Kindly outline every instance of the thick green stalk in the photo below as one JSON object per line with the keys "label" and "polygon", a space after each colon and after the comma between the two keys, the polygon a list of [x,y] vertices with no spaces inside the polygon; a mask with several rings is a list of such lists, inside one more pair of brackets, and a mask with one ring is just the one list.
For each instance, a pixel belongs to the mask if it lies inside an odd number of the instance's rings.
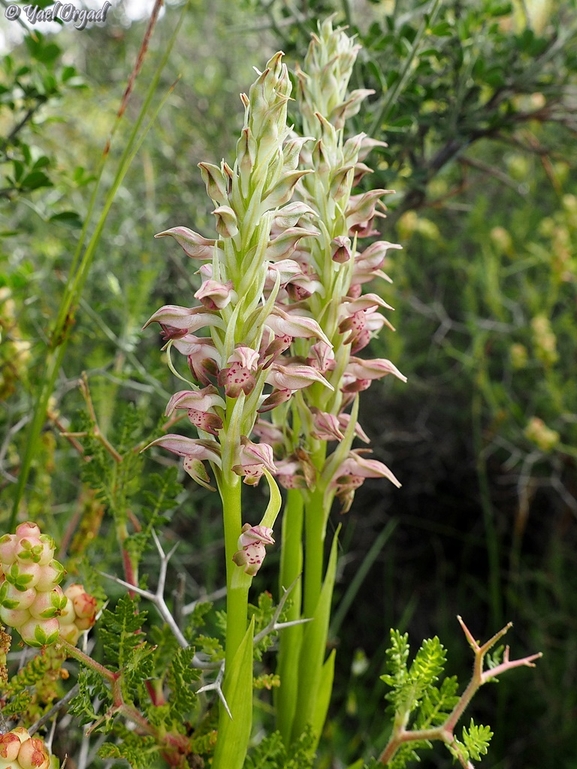
{"label": "thick green stalk", "polygon": [[[252,638],[247,639],[247,633],[252,634],[252,627],[247,631],[248,592],[252,578],[233,562],[233,555],[238,549],[238,538],[242,527],[241,478],[230,470],[225,470],[217,479],[223,506],[227,584],[227,620],[225,650],[225,669],[223,691],[230,713],[221,701],[218,737],[212,769],[236,769],[242,767],[248,746],[252,720]],[[234,760],[231,754],[231,743],[235,744]],[[242,696],[239,696],[238,683],[242,683]]]}
{"label": "thick green stalk", "polygon": [[[301,615],[302,582],[295,583],[301,575],[303,564],[302,542],[304,502],[302,493],[297,489],[288,490],[286,504],[284,510],[282,528],[282,541],[279,594],[294,584],[289,601],[290,605],[286,612],[286,621],[299,620]],[[280,636],[277,669],[281,683],[276,693],[276,725],[287,745],[290,741],[292,728],[296,707],[298,691],[298,678],[297,674],[302,640],[302,625],[296,625],[283,630]]]}
{"label": "thick green stalk", "polygon": [[326,513],[324,507],[324,490],[316,488],[305,507],[305,568],[304,591],[304,616],[313,618],[318,602],[323,580],[325,528]]}
{"label": "thick green stalk", "polygon": [[225,657],[225,671],[227,665],[230,670],[230,664],[244,637],[247,627],[248,592],[252,579],[246,574],[233,561],[233,555],[238,549],[238,539],[242,526],[241,489],[241,478],[232,472],[221,475],[219,482],[219,490],[223,505],[223,510],[227,583],[227,623]]}

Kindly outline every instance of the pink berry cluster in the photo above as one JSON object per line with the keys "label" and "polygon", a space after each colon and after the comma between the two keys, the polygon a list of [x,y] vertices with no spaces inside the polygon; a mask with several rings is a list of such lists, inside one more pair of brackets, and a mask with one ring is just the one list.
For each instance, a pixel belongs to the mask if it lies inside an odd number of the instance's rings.
{"label": "pink berry cluster", "polygon": [[0,618],[6,625],[16,628],[27,645],[39,647],[53,643],[57,640],[60,628],[58,617],[66,605],[66,599],[62,590],[58,585],[65,572],[64,568],[54,557],[55,544],[51,537],[42,534],[37,524],[28,521],[17,526],[15,534],[8,534],[0,537]]}
{"label": "pink berry cluster", "polygon": [[57,759],[51,756],[42,739],[30,737],[29,733],[24,727],[17,727],[9,732],[0,735],[0,765],[2,769],[10,767],[12,769],[47,769],[58,765]]}
{"label": "pink berry cluster", "polygon": [[97,602],[94,597],[85,591],[84,587],[80,584],[72,584],[63,592],[66,599],[66,604],[59,617],[60,629],[60,636],[73,645],[77,643],[79,637],[82,632],[91,628],[95,624],[97,609]]}
{"label": "pink berry cluster", "polygon": [[0,537],[0,620],[9,626],[17,629],[26,644],[37,647],[55,643],[60,635],[70,643],[75,644],[82,632],[92,627],[96,618],[96,599],[87,593],[81,584],[73,584],[64,591],[58,586],[65,573],[63,566],[54,558],[55,543],[51,537],[42,534],[36,523],[26,522],[17,526],[15,534]]}

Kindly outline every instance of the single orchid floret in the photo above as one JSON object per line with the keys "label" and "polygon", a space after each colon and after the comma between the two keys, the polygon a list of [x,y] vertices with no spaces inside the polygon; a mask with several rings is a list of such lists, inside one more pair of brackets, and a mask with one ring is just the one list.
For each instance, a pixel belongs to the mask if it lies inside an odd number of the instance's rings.
{"label": "single orchid floret", "polygon": [[308,229],[300,227],[291,227],[286,229],[276,237],[270,241],[266,251],[266,259],[273,260],[281,260],[286,258],[296,247],[298,242],[305,237],[316,237],[320,234],[319,230],[312,228]]}
{"label": "single orchid floret", "polygon": [[164,448],[181,457],[193,457],[202,461],[208,460],[220,466],[220,446],[214,441],[206,441],[198,439],[193,439],[177,434],[167,434],[150,442],[143,450],[143,451],[153,446],[157,446]]}
{"label": "single orchid floret", "polygon": [[348,99],[336,107],[330,114],[329,119],[336,127],[342,127],[347,119],[354,116],[359,112],[362,101],[370,95],[376,92],[372,89],[355,89],[349,93]]}
{"label": "single orchid floret", "polygon": [[232,470],[238,475],[243,476],[243,482],[248,485],[257,485],[264,473],[264,467],[273,474],[276,474],[276,468],[273,455],[273,450],[271,446],[264,442],[254,443],[244,436],[241,439],[241,445],[239,453],[239,464],[233,465]]}
{"label": "single orchid floret", "polygon": [[322,282],[318,280],[316,274],[309,274],[302,272],[289,280],[285,287],[287,294],[293,301],[298,302],[308,299],[312,294],[317,293],[322,296],[326,295]]}
{"label": "single orchid floret", "polygon": [[[302,201],[295,201],[286,205],[282,208],[274,213],[271,228],[271,236],[275,237],[290,228],[294,227],[298,224],[302,228],[307,222],[306,220],[314,220],[318,219],[318,215],[312,207]],[[305,221],[301,221],[304,217]]]}
{"label": "single orchid floret", "polygon": [[268,368],[277,360],[282,353],[288,349],[292,343],[293,339],[290,335],[275,336],[271,329],[265,328],[261,343],[261,352],[260,361],[263,368]]}
{"label": "single orchid floret", "polygon": [[287,171],[283,173],[279,181],[271,188],[265,191],[262,199],[267,208],[271,209],[282,206],[289,202],[293,194],[294,189],[300,179],[314,172],[308,169],[302,169],[304,170]]}
{"label": "single orchid floret", "polygon": [[229,357],[227,361],[228,364],[239,363],[242,367],[252,371],[257,371],[259,360],[259,353],[253,349],[249,347],[241,345],[238,345]]}
{"label": "single orchid floret", "polygon": [[223,425],[222,418],[210,410],[216,406],[225,409],[225,403],[215,387],[211,385],[196,391],[182,390],[174,394],[167,405],[165,414],[169,417],[177,409],[187,409],[190,422],[198,428],[213,435],[217,435],[217,431],[222,429]]}
{"label": "single orchid floret", "polygon": [[182,354],[188,357],[192,356],[198,359],[210,358],[219,364],[219,368],[221,363],[221,357],[216,349],[213,341],[208,337],[198,337],[193,334],[187,334],[181,337],[172,341],[172,346]]}
{"label": "single orchid floret", "polygon": [[366,360],[354,357],[351,357],[345,373],[359,379],[378,379],[390,374],[392,374],[403,382],[407,382],[407,378],[396,368],[392,362],[386,359],[378,359]]}
{"label": "single orchid floret", "polygon": [[221,370],[218,375],[218,384],[224,388],[227,397],[234,398],[238,398],[242,391],[246,396],[254,389],[256,382],[255,378],[250,369],[244,366],[239,362],[233,362],[231,365]]}
{"label": "single orchid floret", "polygon": [[305,488],[307,485],[301,464],[296,458],[292,457],[281,460],[276,463],[277,467],[277,472],[276,479],[284,488],[289,489]]}
{"label": "single orchid floret", "polygon": [[208,239],[193,231],[185,227],[178,226],[167,230],[155,235],[155,238],[165,237],[170,236],[174,238],[183,249],[187,256],[195,259],[208,260],[212,259],[216,242],[215,240]]}
{"label": "single orchid floret", "polygon": [[318,370],[322,374],[334,369],[336,363],[332,346],[327,344],[323,341],[319,341],[310,347],[309,356],[306,362]]}
{"label": "single orchid floret", "polygon": [[276,389],[281,390],[289,390],[293,391],[305,388],[315,382],[319,382],[332,390],[334,389],[330,383],[322,376],[318,370],[310,366],[289,363],[287,366],[277,363],[273,363],[267,375],[266,381]]}
{"label": "single orchid floret", "polygon": [[344,298],[340,308],[341,314],[351,315],[359,311],[369,312],[375,310],[378,306],[390,310],[395,309],[378,295],[374,293],[366,293],[352,299],[349,297]]}
{"label": "single orchid floret", "polygon": [[289,389],[285,389],[277,390],[275,389],[263,400],[258,409],[258,413],[265,413],[272,410],[283,403],[289,400],[292,396],[293,391]]}
{"label": "single orchid floret", "polygon": [[340,499],[342,506],[341,512],[345,513],[349,510],[353,500],[355,491],[363,484],[366,478],[386,478],[398,487],[402,485],[387,466],[377,460],[366,459],[360,454],[361,450],[353,450],[336,470],[330,483],[336,490],[336,496]]}
{"label": "single orchid floret", "polygon": [[349,230],[356,225],[363,224],[370,221],[374,218],[376,206],[381,197],[394,191],[390,190],[380,189],[375,189],[364,193],[350,197],[348,206],[345,213],[347,225]]}
{"label": "single orchid floret", "polygon": [[341,263],[345,263],[349,261],[352,255],[350,238],[346,236],[338,236],[331,241],[331,257],[334,262]]}
{"label": "single orchid floret", "polygon": [[232,281],[228,281],[224,284],[214,280],[210,279],[204,281],[200,289],[193,295],[209,310],[219,310],[225,307],[236,297],[236,293],[232,289]]}
{"label": "single orchid floret", "polygon": [[200,337],[190,334],[185,334],[179,339],[173,339],[172,344],[178,351],[187,356],[187,361],[192,375],[196,381],[205,386],[216,383],[218,373],[222,363],[220,354],[216,349],[214,343],[210,338]]}
{"label": "single orchid floret", "polygon": [[[361,426],[357,420],[354,430],[355,435],[361,439],[365,443],[370,443],[370,439]],[[347,413],[341,413],[338,417],[338,421],[341,428],[343,432],[345,432],[350,422],[351,416]]]}
{"label": "single orchid floret", "polygon": [[271,545],[276,543],[272,535],[273,531],[272,528],[260,525],[252,526],[246,523],[243,527],[242,532],[237,543],[239,548],[244,548],[254,543],[259,542],[265,545]]}
{"label": "single orchid floret", "polygon": [[369,154],[373,149],[377,147],[381,147],[385,148],[389,146],[387,143],[370,137],[364,134],[361,134],[362,139],[361,140],[360,147],[358,151],[358,159],[362,161],[366,159]]}
{"label": "single orchid floret", "polygon": [[311,434],[315,438],[328,441],[337,440],[341,441],[345,438],[341,431],[338,417],[333,414],[321,411],[315,407],[311,407],[314,428]]}
{"label": "single orchid floret", "polygon": [[315,337],[325,342],[327,345],[332,346],[329,340],[317,322],[312,318],[286,312],[277,306],[272,311],[266,320],[265,325],[272,329],[275,334],[281,336],[286,334],[298,338],[308,338]]}
{"label": "single orchid floret", "polygon": [[229,205],[223,205],[218,207],[212,212],[216,218],[216,231],[225,239],[234,237],[238,232],[238,220],[235,212]]}
{"label": "single orchid floret", "polygon": [[208,460],[221,468],[220,446],[215,440],[193,439],[176,434],[168,434],[153,441],[145,447],[143,451],[152,446],[160,446],[183,458],[183,469],[200,485],[209,490],[215,491],[209,482],[209,478],[203,463]]}
{"label": "single orchid floret", "polygon": [[194,409],[202,411],[207,411],[216,406],[221,408],[225,408],[225,403],[215,387],[210,385],[200,390],[182,390],[177,392],[170,398],[165,411],[165,416],[171,416],[175,409]]}
{"label": "single orchid floret", "polygon": [[224,160],[221,168],[207,162],[197,163],[201,171],[202,178],[205,184],[207,193],[212,200],[220,205],[225,205],[228,203],[230,190],[230,179],[226,170]]}
{"label": "single orchid floret", "polygon": [[241,534],[238,541],[239,550],[233,555],[233,560],[239,567],[243,567],[245,572],[251,576],[253,576],[257,573],[261,566],[266,554],[265,546],[274,544],[274,540],[272,536],[272,529],[264,526],[257,526],[251,527],[248,523],[243,526]]}
{"label": "single orchid floret", "polygon": [[253,427],[253,433],[259,437],[264,442],[273,447],[282,445],[284,443],[285,435],[285,431],[280,427],[273,424],[269,421],[259,418],[258,418]]}
{"label": "single orchid floret", "polygon": [[[363,258],[364,253],[356,258],[353,267],[352,286],[358,286],[371,281],[377,278],[383,279],[392,284],[392,279],[377,266],[373,265],[377,260]],[[379,263],[384,264],[384,258]]]}
{"label": "single orchid floret", "polygon": [[179,330],[188,333],[193,332],[205,326],[211,326],[224,327],[224,322],[220,316],[206,311],[206,308],[202,307],[187,308],[173,305],[166,305],[157,310],[148,320],[143,327],[144,328],[154,322],[158,322],[161,326]]}
{"label": "single orchid floret", "polygon": [[267,275],[265,283],[265,287],[270,291],[275,285],[278,277],[280,274],[280,286],[283,287],[292,279],[303,274],[301,267],[295,260],[286,258],[275,262],[267,263]]}
{"label": "single orchid floret", "polygon": [[364,176],[368,174],[374,173],[374,170],[365,164],[361,162],[357,162],[354,166],[354,175],[353,180],[352,187],[358,187],[360,183]]}

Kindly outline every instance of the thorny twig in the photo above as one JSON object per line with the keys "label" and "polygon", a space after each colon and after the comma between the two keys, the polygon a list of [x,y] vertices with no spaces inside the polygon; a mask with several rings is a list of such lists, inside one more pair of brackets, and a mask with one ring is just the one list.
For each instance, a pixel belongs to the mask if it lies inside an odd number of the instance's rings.
{"label": "thorny twig", "polygon": [[[433,728],[423,729],[405,729],[405,722],[394,726],[392,734],[385,748],[379,757],[379,762],[385,766],[389,763],[402,745],[411,742],[435,740],[440,740],[450,748],[455,748],[456,742],[454,731],[456,725],[463,713],[470,703],[474,695],[481,686],[505,671],[521,666],[534,667],[534,661],[542,656],[541,652],[516,660],[509,660],[509,647],[505,646],[502,663],[483,671],[485,656],[508,631],[513,625],[509,623],[485,643],[481,645],[476,641],[460,616],[457,616],[459,623],[475,655],[472,677],[457,703],[442,725]],[[474,765],[457,750],[454,754],[461,765],[465,769],[474,769]]]}

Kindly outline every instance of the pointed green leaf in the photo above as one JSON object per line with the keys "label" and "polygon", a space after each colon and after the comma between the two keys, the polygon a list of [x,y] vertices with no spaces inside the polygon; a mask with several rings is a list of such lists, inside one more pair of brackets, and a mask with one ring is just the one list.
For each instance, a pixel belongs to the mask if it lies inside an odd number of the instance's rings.
{"label": "pointed green leaf", "polygon": [[243,769],[251,732],[252,720],[253,645],[254,623],[253,618],[234,657],[230,669],[226,671],[223,692],[233,718],[228,715],[225,708],[221,706],[217,744],[211,769]]}
{"label": "pointed green leaf", "polygon": [[[296,711],[292,735],[293,740],[298,739],[308,725],[313,725],[321,683],[321,677],[327,640],[333,589],[336,571],[338,535],[338,530],[333,539],[329,561],[319,600],[313,619],[304,627],[299,672],[299,687]],[[320,735],[320,731],[315,730],[313,736],[317,742]]]}
{"label": "pointed green leaf", "polygon": [[312,726],[313,734],[320,735],[323,729],[329,707],[333,686],[336,651],[334,648],[323,666],[321,672],[320,685],[319,685],[315,711],[313,715]]}

